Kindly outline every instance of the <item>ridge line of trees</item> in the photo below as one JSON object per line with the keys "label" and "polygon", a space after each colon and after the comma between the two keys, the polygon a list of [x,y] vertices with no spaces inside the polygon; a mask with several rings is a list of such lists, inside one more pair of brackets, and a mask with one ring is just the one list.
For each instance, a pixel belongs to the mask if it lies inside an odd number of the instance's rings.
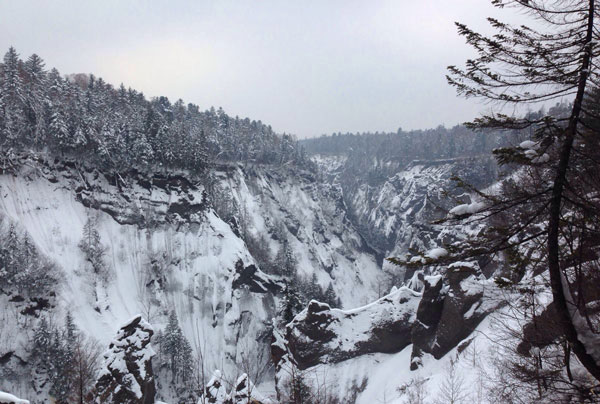
{"label": "ridge line of trees", "polygon": [[121,85],[117,88],[92,75],[78,74],[64,77],[55,69],[47,70],[42,59],[36,53],[23,61],[12,46],[5,55],[0,68],[0,148],[3,152],[32,150],[46,152],[56,156],[70,156],[85,159],[102,168],[120,171],[132,168],[179,168],[201,173],[211,163],[217,161],[251,162],[269,164],[306,163],[304,153],[293,135],[275,133],[271,127],[259,121],[230,117],[221,109],[212,108],[203,112],[194,104],[186,104],[180,99],[173,103],[166,97],[158,97],[148,100],[143,93]]}

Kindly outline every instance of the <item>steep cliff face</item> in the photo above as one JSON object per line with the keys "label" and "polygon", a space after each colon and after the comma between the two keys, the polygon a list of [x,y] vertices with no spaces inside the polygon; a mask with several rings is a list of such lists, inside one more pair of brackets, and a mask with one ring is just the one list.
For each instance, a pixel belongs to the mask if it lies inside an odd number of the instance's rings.
{"label": "steep cliff face", "polygon": [[351,178],[346,174],[342,174],[340,179],[348,208],[354,216],[358,227],[364,232],[371,242],[387,253],[397,257],[412,248],[428,248],[429,241],[442,229],[432,226],[431,222],[444,217],[447,211],[456,205],[456,198],[460,198],[462,191],[458,190],[453,178],[458,177],[476,186],[489,184],[495,178],[490,159],[486,158],[461,158],[429,161],[425,160],[413,161],[407,166],[371,185],[366,180]]}
{"label": "steep cliff face", "polygon": [[[24,155],[0,175],[0,211],[5,219],[31,238],[37,249],[56,265],[60,281],[50,296],[34,296],[31,300],[9,291],[1,296],[6,327],[17,330],[15,338],[1,339],[0,354],[5,358],[3,374],[28,368],[30,333],[41,317],[51,316],[58,322],[70,311],[77,326],[107,347],[116,330],[114,326],[140,313],[158,330],[164,329],[169,311],[175,310],[183,331],[195,352],[202,350],[204,369],[221,369],[224,374],[236,375],[245,354],[268,351],[273,318],[279,315],[285,278],[264,273],[248,249],[245,239],[260,237],[272,258],[286,241],[295,257],[300,280],[314,278],[323,290],[331,283],[343,306],[353,307],[376,299],[379,268],[372,251],[346,217],[340,192],[328,184],[318,184],[309,173],[264,167],[219,166],[212,173],[217,182],[210,185],[226,192],[238,205],[232,220],[225,221],[211,208],[219,202],[212,199],[204,180],[185,173],[104,173],[75,162],[51,161]],[[102,251],[102,271],[92,264],[81,248],[86,226],[91,221],[97,231]],[[2,381],[2,387],[18,394],[28,395],[30,388],[24,379],[16,374]]]}
{"label": "steep cliff face", "polygon": [[[27,367],[29,353],[27,348],[32,332],[40,316],[50,316],[60,322],[66,312],[71,312],[77,326],[104,346],[108,345],[119,324],[140,313],[158,330],[165,326],[168,311],[175,310],[185,335],[195,348],[210,346],[204,353],[205,368],[235,369],[240,354],[239,347],[260,350],[266,346],[272,317],[276,315],[279,281],[252,267],[255,263],[241,238],[204,203],[203,188],[177,176],[154,178],[125,174],[117,181],[98,172],[69,164],[56,164],[24,158],[14,170],[0,175],[0,208],[3,216],[30,236],[38,250],[56,264],[61,275],[59,285],[50,296],[38,296],[38,300],[49,299],[51,303],[41,309],[23,313],[22,307],[29,303],[14,295],[2,296],[3,329],[15,330],[12,338],[1,338],[0,353],[21,359],[21,365],[11,361],[10,366]],[[85,225],[92,215],[104,252],[105,271],[101,274],[94,270],[79,247]],[[4,378],[2,387],[18,394],[29,395],[29,383],[25,380]]]}
{"label": "steep cliff face", "polygon": [[413,272],[400,272],[383,259],[387,257],[402,257],[415,250],[426,251],[464,236],[461,232],[451,230],[444,226],[436,225],[434,222],[447,216],[448,211],[458,204],[470,201],[470,197],[464,190],[457,187],[457,178],[476,187],[485,187],[495,181],[497,168],[493,159],[488,155],[461,158],[434,160],[414,160],[406,165],[399,166],[397,162],[372,160],[372,164],[357,171],[355,162],[342,156],[316,156],[315,159],[327,183],[333,184],[340,189],[348,217],[355,227],[376,253],[384,270],[390,271],[396,274],[392,283],[398,287],[411,279]]}
{"label": "steep cliff face", "polygon": [[246,237],[253,237],[265,245],[272,256],[286,243],[291,249],[296,260],[299,278],[309,279],[314,274],[319,285],[323,290],[331,284],[343,307],[355,307],[369,303],[378,297],[378,284],[381,274],[380,265],[377,261],[376,252],[361,235],[349,219],[341,188],[335,183],[319,181],[313,172],[291,169],[254,166],[245,167],[237,166],[228,170],[219,170],[215,172],[220,188],[232,195],[238,207],[240,226],[245,228]]}

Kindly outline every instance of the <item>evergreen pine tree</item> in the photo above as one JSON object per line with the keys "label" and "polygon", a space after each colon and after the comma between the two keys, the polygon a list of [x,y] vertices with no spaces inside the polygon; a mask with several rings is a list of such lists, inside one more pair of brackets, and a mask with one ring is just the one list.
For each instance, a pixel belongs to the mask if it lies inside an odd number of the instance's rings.
{"label": "evergreen pine tree", "polygon": [[4,58],[4,63],[2,66],[2,82],[0,88],[0,94],[2,110],[0,113],[0,121],[1,127],[0,138],[12,146],[17,145],[24,130],[25,124],[23,111],[24,103],[23,85],[19,69],[20,60],[19,56],[14,48],[10,47]]}
{"label": "evergreen pine tree", "polygon": [[303,306],[302,302],[298,293],[295,288],[290,285],[287,282],[284,290],[282,304],[283,308],[282,315],[283,321],[283,325],[290,323],[298,313],[302,310]]}
{"label": "evergreen pine tree", "polygon": [[47,126],[44,113],[48,103],[48,99],[46,94],[47,86],[47,79],[43,61],[38,55],[34,54],[28,58],[24,65],[26,80],[25,91],[26,109],[25,109],[27,121],[29,141],[35,145],[41,145],[45,140]]}
{"label": "evergreen pine tree", "polygon": [[52,341],[50,351],[51,355],[50,378],[50,394],[54,399],[56,403],[68,403],[69,397],[73,390],[71,373],[72,371],[73,353],[64,342],[65,333],[55,329],[52,335]]}
{"label": "evergreen pine tree", "polygon": [[49,354],[51,350],[52,340],[52,336],[47,318],[45,317],[41,317],[35,329],[34,329],[31,354],[31,357],[47,370],[50,359]]}
{"label": "evergreen pine tree", "polygon": [[324,301],[332,307],[339,307],[338,302],[339,300],[333,288],[333,286],[331,282],[330,282],[327,288],[324,293]]}
{"label": "evergreen pine tree", "polygon": [[179,325],[176,313],[173,309],[169,315],[168,322],[161,339],[161,351],[165,356],[170,369],[173,383],[178,381],[185,382],[192,376],[192,351],[191,346],[184,335]]}
{"label": "evergreen pine tree", "polygon": [[318,282],[318,278],[317,277],[316,272],[313,272],[310,279],[306,285],[305,290],[305,295],[308,300],[312,300],[323,301],[324,299],[323,292]]}
{"label": "evergreen pine tree", "polygon": [[100,235],[97,229],[97,218],[88,212],[87,218],[83,230],[83,234],[78,246],[84,254],[86,259],[91,265],[96,274],[104,274],[106,270],[106,265],[104,261],[105,250],[101,243]]}
{"label": "evergreen pine tree", "polygon": [[[510,3],[538,22],[537,27],[513,26],[491,18],[487,19],[496,32],[493,36],[483,35],[457,22],[458,31],[479,54],[476,58],[468,60],[464,69],[450,65],[448,79],[461,95],[507,104],[516,109],[533,103],[566,98],[573,102],[565,117],[550,116],[517,118],[499,112],[476,119],[470,126],[477,129],[532,130],[534,138],[517,146],[495,150],[499,164],[517,164],[534,181],[525,181],[515,178],[504,182],[500,195],[480,195],[486,202],[485,217],[508,216],[508,223],[489,229],[479,244],[469,251],[488,256],[503,251],[514,251],[526,244],[546,245],[544,261],[548,269],[553,299],[552,303],[565,338],[578,360],[596,380],[600,380],[600,361],[585,344],[599,337],[586,306],[586,297],[579,292],[576,303],[571,295],[581,284],[598,277],[598,265],[586,262],[585,244],[590,233],[598,234],[598,227],[578,218],[588,216],[595,210],[588,197],[593,181],[580,175],[582,167],[588,173],[597,172],[598,162],[582,148],[591,131],[596,138],[598,132],[586,124],[586,118],[595,118],[586,100],[591,88],[598,88],[600,73],[594,59],[600,47],[600,34],[598,30],[598,7],[595,0],[553,1],[532,0],[524,1],[493,0],[494,6],[501,7]],[[577,245],[577,253],[572,253],[569,246]]]}
{"label": "evergreen pine tree", "polygon": [[0,269],[0,277],[7,285],[14,285],[17,281],[16,277],[18,273],[19,265],[19,253],[21,241],[14,224],[10,223],[7,234],[3,240],[3,246],[0,247],[0,263],[2,266]]}

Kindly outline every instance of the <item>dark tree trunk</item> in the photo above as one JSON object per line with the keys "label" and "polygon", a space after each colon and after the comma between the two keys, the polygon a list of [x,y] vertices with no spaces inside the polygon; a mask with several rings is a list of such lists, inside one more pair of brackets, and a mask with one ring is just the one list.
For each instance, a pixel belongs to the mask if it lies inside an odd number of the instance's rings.
{"label": "dark tree trunk", "polygon": [[550,203],[550,214],[548,226],[548,238],[547,242],[549,270],[554,303],[565,336],[575,354],[581,363],[596,379],[600,381],[600,367],[593,357],[587,352],[584,345],[580,340],[571,316],[564,290],[563,279],[560,266],[559,241],[561,207],[563,200],[563,193],[567,178],[570,157],[576,135],[579,122],[592,55],[592,49],[591,42],[593,38],[595,4],[595,0],[589,0],[588,23],[586,42],[586,49],[582,63],[578,88],[571,115],[562,145]]}

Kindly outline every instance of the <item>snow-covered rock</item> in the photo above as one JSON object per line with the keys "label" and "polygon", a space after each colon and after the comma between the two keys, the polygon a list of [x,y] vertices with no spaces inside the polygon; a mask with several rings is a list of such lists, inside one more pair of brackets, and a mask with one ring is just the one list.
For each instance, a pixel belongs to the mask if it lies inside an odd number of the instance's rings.
{"label": "snow-covered rock", "polygon": [[[372,183],[359,176],[352,182],[343,158],[338,158],[332,166],[323,158],[324,176],[294,168],[235,164],[215,166],[212,170],[214,181],[210,186],[185,172],[144,174],[136,172],[109,174],[90,169],[78,162],[25,160],[17,170],[0,174],[0,212],[29,233],[37,248],[64,272],[64,281],[49,305],[39,307],[27,321],[19,314],[27,302],[13,302],[1,295],[0,306],[6,306],[6,326],[17,330],[17,338],[0,340],[0,356],[12,351],[11,358],[27,358],[25,324],[47,310],[59,318],[70,309],[79,328],[96,337],[103,346],[111,343],[113,326],[142,311],[157,331],[164,327],[168,311],[175,310],[183,331],[195,351],[203,345],[212,347],[203,353],[206,368],[221,368],[227,376],[236,375],[242,349],[258,351],[268,346],[270,328],[280,306],[281,277],[265,274],[245,242],[252,234],[273,257],[286,240],[297,259],[299,276],[309,280],[314,272],[318,284],[324,289],[331,283],[344,308],[362,307],[356,311],[314,307],[314,317],[329,317],[333,332],[348,328],[351,335],[346,339],[336,337],[324,345],[319,362],[359,360],[362,352],[396,352],[407,344],[403,337],[393,342],[389,335],[396,327],[410,339],[420,294],[400,288],[378,301],[380,290],[390,290],[382,269],[393,270],[382,258],[402,255],[413,249],[428,251],[460,236],[430,222],[445,216],[450,207],[444,193],[453,191],[451,175],[476,172],[482,182],[489,177],[489,170],[476,168],[479,160],[418,161]],[[88,215],[98,215],[97,225],[109,273],[105,280],[93,275],[78,245]],[[239,210],[228,220],[215,211],[214,186],[229,194]],[[28,392],[26,379],[15,390],[10,383],[0,379],[0,388]],[[408,270],[402,278],[407,283],[414,275]],[[468,197],[455,195],[460,202],[469,203]],[[159,397],[169,403],[177,397]],[[403,293],[409,301],[398,304]]]}
{"label": "snow-covered rock", "polygon": [[322,363],[335,363],[358,356],[376,352],[398,352],[411,343],[411,328],[415,318],[421,294],[403,287],[366,306],[350,310],[331,309],[327,304],[311,301],[306,309],[300,313],[286,327],[284,339],[285,349],[281,351],[281,344],[273,344],[273,356],[280,360],[287,351],[300,370]]}
{"label": "snow-covered rock", "polygon": [[139,315],[129,321],[120,328],[115,338],[111,343],[108,350],[104,355],[104,363],[98,380],[96,384],[96,403],[133,404],[154,404],[156,391],[154,375],[151,361],[155,353],[150,344],[151,338],[154,333],[153,328]]}
{"label": "snow-covered rock", "polygon": [[455,216],[460,216],[472,214],[477,213],[484,209],[486,205],[482,202],[474,202],[472,203],[459,205],[453,208],[449,212],[449,214]]}
{"label": "snow-covered rock", "polygon": [[258,404],[271,404],[271,400],[263,396],[249,379],[248,375],[244,373],[237,379],[234,388],[230,394],[230,400],[231,404],[245,404],[249,403]]}
{"label": "snow-covered rock", "polygon": [[239,376],[233,385],[231,391],[227,394],[226,383],[220,371],[216,369],[204,390],[204,395],[199,399],[198,404],[245,404],[249,403],[256,404],[272,404],[271,400],[263,396],[245,373]]}
{"label": "snow-covered rock", "polygon": [[[37,161],[24,157],[21,166],[0,175],[0,213],[29,235],[38,250],[54,263],[62,274],[60,287],[52,291],[52,296],[40,296],[34,301],[0,293],[0,309],[4,317],[3,329],[15,330],[10,338],[0,337],[0,355],[11,360],[0,365],[0,374],[16,374],[15,369],[25,373],[29,330],[41,314],[62,318],[70,310],[79,329],[97,339],[100,344],[108,346],[112,339],[113,327],[142,312],[158,331],[168,322],[165,313],[175,310],[184,334],[195,350],[203,343],[213,348],[205,353],[206,367],[223,367],[225,372],[235,374],[241,344],[250,350],[268,349],[267,328],[276,312],[280,284],[277,278],[267,275],[259,269],[240,236],[211,209],[206,206],[203,186],[180,175],[153,175],[151,180],[139,173],[123,174],[115,186],[114,179],[94,170],[85,169],[74,163]],[[97,216],[97,228],[105,254],[107,273],[103,278],[95,274],[78,246],[87,218],[91,215]],[[30,384],[26,377],[11,379],[0,377],[0,389],[27,393]]]}
{"label": "snow-covered rock", "polygon": [[224,404],[228,400],[229,396],[227,392],[226,382],[223,380],[221,372],[217,369],[213,374],[211,378],[205,387],[203,396],[198,402],[198,404],[204,404],[205,402],[219,404]]}

